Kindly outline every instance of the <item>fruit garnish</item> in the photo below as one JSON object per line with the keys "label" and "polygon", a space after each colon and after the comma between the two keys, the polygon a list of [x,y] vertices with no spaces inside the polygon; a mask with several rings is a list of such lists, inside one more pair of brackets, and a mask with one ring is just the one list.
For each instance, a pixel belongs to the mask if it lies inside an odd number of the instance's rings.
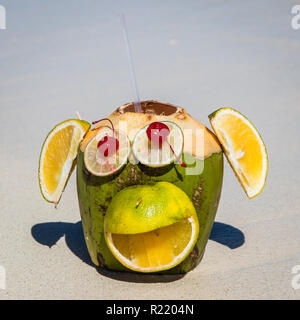
{"label": "fruit garnish", "polygon": [[119,130],[112,129],[108,127],[104,127],[99,130],[96,136],[88,143],[84,152],[84,162],[86,167],[88,171],[94,175],[99,176],[104,176],[109,175],[117,171],[126,164],[130,151],[130,144],[129,140],[125,134]]}
{"label": "fruit garnish", "polygon": [[181,154],[183,147],[183,134],[180,128],[175,123],[167,121],[161,122],[154,122],[141,129],[136,135],[134,139],[132,149],[134,155],[139,162],[150,167],[159,167],[167,165],[175,161],[181,164],[181,166],[186,167],[186,164],[180,160],[179,155]]}
{"label": "fruit garnish", "polygon": [[150,141],[161,147],[163,142],[167,141],[168,136],[170,132],[169,128],[165,123],[161,122],[152,122],[148,127],[146,131],[148,138]]}
{"label": "fruit garnish", "polygon": [[199,223],[195,209],[191,201],[184,191],[171,183],[167,182],[159,182],[152,186],[148,185],[137,185],[128,187],[120,191],[112,200],[107,210],[104,220],[104,226],[105,238],[109,248],[117,260],[129,269],[140,272],[155,272],[169,269],[177,265],[184,260],[194,247],[199,233]]}
{"label": "fruit garnish", "polygon": [[79,144],[90,127],[88,122],[82,120],[70,119],[72,120],[67,120],[59,124],[54,128],[50,132],[46,138],[42,147],[40,157],[38,174],[39,178],[40,189],[43,196],[47,201],[57,204],[59,201],[68,179],[74,167],[74,162],[77,156]]}
{"label": "fruit garnish", "polygon": [[105,120],[110,122],[112,130],[112,136],[108,136],[108,135],[105,136],[99,141],[97,146],[98,148],[99,153],[106,157],[110,156],[117,152],[119,148],[119,140],[114,136],[113,136],[115,131],[114,126],[111,120],[107,118],[104,118],[97,121],[93,121],[92,124],[95,124]]}
{"label": "fruit garnish", "polygon": [[105,157],[111,156],[119,150],[119,140],[112,136],[104,136],[98,143],[97,147],[100,154],[101,154]]}
{"label": "fruit garnish", "polygon": [[170,149],[172,152],[177,161],[181,164],[182,167],[186,167],[185,163],[179,159],[170,143],[168,141],[168,137],[170,133],[170,129],[169,128],[165,123],[161,122],[152,122],[148,127],[146,131],[149,141],[159,146],[161,149],[163,142],[165,142],[169,145]]}
{"label": "fruit garnish", "polygon": [[221,108],[210,115],[209,117],[212,127],[222,146],[226,156],[233,170],[249,198],[252,198],[258,195],[263,190],[266,180],[268,168],[268,160],[267,151],[263,141],[259,133],[252,123],[247,118],[237,111],[231,108]]}

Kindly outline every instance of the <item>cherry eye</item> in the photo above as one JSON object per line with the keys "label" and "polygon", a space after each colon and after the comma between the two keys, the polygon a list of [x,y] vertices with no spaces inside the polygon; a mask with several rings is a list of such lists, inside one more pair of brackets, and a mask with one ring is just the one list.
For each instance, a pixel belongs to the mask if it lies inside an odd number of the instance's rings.
{"label": "cherry eye", "polygon": [[163,142],[167,141],[167,138],[170,132],[170,131],[167,125],[161,122],[154,122],[150,124],[147,129],[146,132],[147,135],[149,140],[155,144],[160,146],[161,147]]}
{"label": "cherry eye", "polygon": [[182,167],[186,167],[186,164],[182,161],[180,161],[173,148],[167,139],[170,133],[170,129],[169,128],[165,123],[159,122],[152,122],[148,127],[146,131],[147,136],[149,140],[153,143],[157,145],[161,148],[164,141],[165,142],[169,145],[169,146],[176,159],[181,165]]}
{"label": "cherry eye", "polygon": [[106,135],[99,141],[97,147],[99,152],[102,156],[107,157],[112,155],[116,153],[119,149],[119,140],[112,136],[108,136]]}

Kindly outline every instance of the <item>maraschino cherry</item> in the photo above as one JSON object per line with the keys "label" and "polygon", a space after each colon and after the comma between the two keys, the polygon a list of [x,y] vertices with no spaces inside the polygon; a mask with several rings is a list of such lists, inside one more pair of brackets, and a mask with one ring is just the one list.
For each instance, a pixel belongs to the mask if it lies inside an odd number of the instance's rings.
{"label": "maraschino cherry", "polygon": [[[110,136],[106,135],[99,141],[97,145],[98,151],[102,156],[107,157],[108,157],[116,153],[119,149],[119,140],[113,136]],[[104,118],[97,121],[92,122],[92,124],[95,124],[101,121],[108,120],[110,123],[114,134],[114,126],[111,120],[107,118]]]}
{"label": "maraschino cherry", "polygon": [[105,156],[103,157],[107,157],[112,155],[118,151],[119,149],[119,140],[112,136],[108,136],[106,135],[99,141],[97,147],[99,152]]}
{"label": "maraschino cherry", "polygon": [[161,122],[152,122],[148,127],[146,131],[146,133],[148,137],[149,140],[160,147],[162,146],[162,143],[166,141],[170,131],[167,125]]}
{"label": "maraschino cherry", "polygon": [[166,142],[169,146],[176,159],[181,165],[182,167],[186,167],[186,164],[178,158],[178,157],[175,153],[173,148],[170,144],[167,139],[169,134],[170,134],[170,131],[167,125],[161,122],[152,122],[148,127],[146,131],[149,140],[153,143],[157,145],[161,148],[163,142]]}

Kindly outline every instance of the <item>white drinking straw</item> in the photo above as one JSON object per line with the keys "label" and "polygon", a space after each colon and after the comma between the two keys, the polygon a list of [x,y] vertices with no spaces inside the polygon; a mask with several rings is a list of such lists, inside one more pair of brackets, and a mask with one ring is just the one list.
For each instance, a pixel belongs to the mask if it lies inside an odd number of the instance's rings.
{"label": "white drinking straw", "polygon": [[80,111],[75,111],[75,115],[77,116],[79,120],[82,120],[81,116],[79,112]]}
{"label": "white drinking straw", "polygon": [[121,26],[123,31],[124,39],[128,58],[130,69],[132,83],[135,95],[135,99],[134,104],[135,112],[140,113],[142,112],[138,88],[137,86],[136,77],[133,60],[131,49],[128,37],[128,34],[126,26],[125,15],[121,13],[120,18]]}

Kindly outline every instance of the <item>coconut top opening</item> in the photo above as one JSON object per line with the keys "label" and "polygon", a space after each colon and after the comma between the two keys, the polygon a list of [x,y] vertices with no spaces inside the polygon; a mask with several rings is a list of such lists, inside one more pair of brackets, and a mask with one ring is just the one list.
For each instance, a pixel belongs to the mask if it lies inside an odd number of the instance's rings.
{"label": "coconut top opening", "polygon": [[[178,107],[168,104],[150,100],[148,101],[141,101],[141,105],[142,111],[145,114],[151,114],[168,116],[179,112],[183,109],[179,107]],[[135,113],[134,103],[132,102],[118,108],[117,111],[118,112],[122,114],[123,113],[131,112]]]}
{"label": "coconut top opening", "polygon": [[[108,118],[113,122],[116,129],[123,129],[125,126],[128,133],[128,138],[132,141],[139,130],[148,124],[154,121],[171,121],[178,125],[182,130],[189,129],[197,130],[196,129],[202,130],[204,142],[204,147],[198,148],[198,152],[196,149],[195,139],[186,138],[184,144],[184,149],[186,153],[189,153],[200,159],[205,159],[213,153],[217,153],[221,152],[221,148],[213,134],[202,124],[193,118],[186,112],[184,108],[152,100],[145,101],[141,101],[142,113],[135,113],[134,102],[127,103],[117,108]],[[84,151],[87,144],[97,133],[98,128],[101,128],[101,123],[89,131],[82,142],[80,147],[81,151]]]}

